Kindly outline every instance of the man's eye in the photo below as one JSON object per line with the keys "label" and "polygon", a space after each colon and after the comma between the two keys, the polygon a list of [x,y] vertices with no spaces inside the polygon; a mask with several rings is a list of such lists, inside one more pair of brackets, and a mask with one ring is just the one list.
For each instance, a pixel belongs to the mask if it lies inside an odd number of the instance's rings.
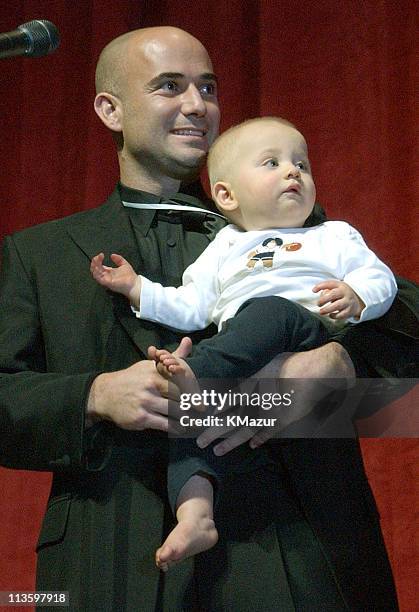
{"label": "man's eye", "polygon": [[215,83],[208,83],[201,85],[199,89],[202,95],[207,95],[211,96],[216,95],[217,91]]}
{"label": "man's eye", "polygon": [[177,83],[173,81],[167,81],[161,85],[161,89],[165,91],[172,92],[176,92],[178,88]]}

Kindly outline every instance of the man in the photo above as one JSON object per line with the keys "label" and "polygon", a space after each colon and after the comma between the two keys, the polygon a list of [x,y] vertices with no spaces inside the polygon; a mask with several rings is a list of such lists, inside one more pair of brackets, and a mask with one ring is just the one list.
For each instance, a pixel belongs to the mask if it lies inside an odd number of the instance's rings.
{"label": "man", "polygon": [[[155,204],[204,205],[194,197],[178,193],[182,183],[196,178],[217,131],[219,118],[215,76],[206,51],[198,41],[182,30],[166,27],[132,31],[106,46],[98,62],[96,112],[116,138],[121,184],[102,207],[23,231],[5,240],[0,305],[0,341],[1,463],[9,467],[54,471],[52,490],[38,544],[38,590],[70,591],[70,610],[238,610],[333,610],[398,609],[373,497],[364,476],[358,445],[352,440],[285,440],[271,449],[272,462],[261,464],[253,473],[230,476],[219,496],[217,523],[220,528],[220,542],[213,550],[173,567],[167,576],[154,567],[154,552],[169,531],[173,520],[166,501],[167,437],[167,384],[159,377],[152,362],[144,359],[148,345],[175,347],[181,339],[175,332],[135,319],[121,297],[108,294],[90,278],[89,259],[99,251],[120,253],[153,280],[178,285],[183,270],[204,249],[221,225],[214,215],[173,211]],[[282,367],[292,376],[314,359],[319,365],[312,375],[351,375],[354,369],[344,349],[334,343],[311,355],[293,356]]]}

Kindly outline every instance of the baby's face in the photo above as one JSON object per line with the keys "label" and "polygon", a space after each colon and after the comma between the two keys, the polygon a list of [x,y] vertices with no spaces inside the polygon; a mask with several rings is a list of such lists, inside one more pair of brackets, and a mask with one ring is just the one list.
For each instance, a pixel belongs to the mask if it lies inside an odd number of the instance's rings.
{"label": "baby's face", "polygon": [[239,206],[241,220],[240,224],[246,231],[279,227],[301,227],[313,209],[316,193],[308,158],[306,142],[301,134],[295,129],[277,122],[268,120],[244,126],[239,134],[237,161],[231,177],[230,184]]}

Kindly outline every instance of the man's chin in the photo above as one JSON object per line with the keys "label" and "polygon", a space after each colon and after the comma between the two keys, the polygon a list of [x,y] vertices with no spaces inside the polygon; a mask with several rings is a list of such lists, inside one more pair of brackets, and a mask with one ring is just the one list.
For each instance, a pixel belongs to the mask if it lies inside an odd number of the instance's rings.
{"label": "man's chin", "polygon": [[202,151],[200,155],[191,155],[185,156],[176,160],[173,165],[173,178],[176,178],[185,181],[193,180],[198,177],[201,171],[205,164],[206,158],[206,153]]}

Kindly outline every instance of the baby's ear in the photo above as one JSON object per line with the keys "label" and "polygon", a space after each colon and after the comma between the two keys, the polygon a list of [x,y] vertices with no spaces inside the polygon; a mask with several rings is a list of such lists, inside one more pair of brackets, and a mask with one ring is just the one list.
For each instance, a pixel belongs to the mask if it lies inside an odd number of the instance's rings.
{"label": "baby's ear", "polygon": [[218,208],[226,212],[232,212],[238,208],[238,203],[236,199],[233,191],[230,184],[222,181],[218,181],[213,185],[212,190],[212,195]]}

